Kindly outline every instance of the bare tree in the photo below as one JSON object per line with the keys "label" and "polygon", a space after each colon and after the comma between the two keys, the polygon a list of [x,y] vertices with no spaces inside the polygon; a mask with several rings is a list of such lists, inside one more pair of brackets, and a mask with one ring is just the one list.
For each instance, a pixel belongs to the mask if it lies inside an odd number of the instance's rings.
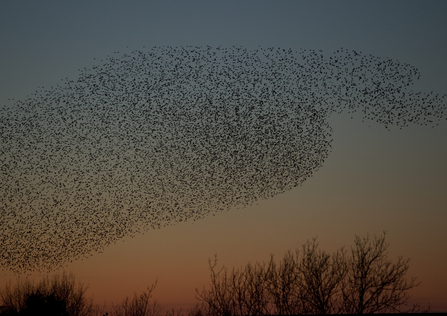
{"label": "bare tree", "polygon": [[270,314],[269,307],[269,297],[266,268],[264,264],[256,263],[254,264],[248,263],[244,269],[237,270],[233,270],[232,277],[232,290],[235,294],[235,299],[236,313],[239,315],[266,315]]}
{"label": "bare tree", "polygon": [[131,301],[127,296],[121,304],[113,307],[113,311],[111,312],[111,316],[162,316],[162,308],[160,304],[156,301],[151,301],[152,295],[157,283],[156,279],[155,283],[147,287],[146,291],[138,295],[135,293]]}
{"label": "bare tree", "polygon": [[211,289],[203,289],[200,293],[196,288],[197,298],[204,303],[204,309],[203,313],[207,315],[219,315],[223,316],[230,315],[263,315],[270,314],[269,307],[269,300],[268,283],[266,279],[267,274],[265,265],[257,263],[253,264],[249,263],[243,268],[237,269],[233,268],[230,272],[224,265],[220,270],[216,270],[217,262],[217,257],[215,257],[214,262],[209,261],[209,265],[211,281]]}
{"label": "bare tree", "polygon": [[347,313],[351,314],[399,312],[410,297],[408,291],[417,285],[414,278],[407,280],[406,276],[409,266],[409,261],[399,257],[396,263],[388,259],[388,245],[385,241],[385,234],[373,239],[356,237],[349,257],[343,247],[334,253],[330,254],[319,249],[318,243],[315,238],[304,244],[301,250],[288,251],[279,263],[275,262],[273,255],[267,265],[263,263],[248,264],[242,268],[229,270],[223,266],[220,270],[216,270],[217,258],[213,262],[209,261],[211,284],[209,289],[204,288],[200,293],[196,288],[197,297],[202,303],[201,313],[207,315],[265,315],[278,314],[282,315]]}
{"label": "bare tree", "polygon": [[275,314],[284,315],[291,315],[302,314],[304,310],[303,302],[300,298],[300,280],[298,274],[298,252],[294,255],[291,251],[287,251],[279,265],[274,260],[273,254],[269,263],[267,279],[269,292],[272,304],[275,309]]}
{"label": "bare tree", "polygon": [[339,309],[340,296],[338,295],[341,291],[341,283],[346,274],[346,269],[344,252],[343,248],[332,255],[318,249],[318,242],[315,238],[303,245],[300,260],[297,264],[297,273],[299,289],[299,293],[303,306],[304,313],[319,314],[337,313]]}
{"label": "bare tree", "polygon": [[386,231],[380,236],[376,236],[372,239],[368,236],[364,238],[355,237],[355,246],[351,248],[351,255],[347,262],[347,275],[343,282],[342,290],[343,294],[343,302],[342,309],[344,313],[359,314],[383,313],[388,312],[401,312],[400,308],[405,305],[410,297],[408,291],[418,285],[416,278],[406,279],[410,260],[399,257],[395,263],[389,259],[387,250],[390,244],[385,243]]}
{"label": "bare tree", "polygon": [[225,316],[234,315],[235,308],[234,304],[234,296],[228,274],[227,268],[223,266],[220,270],[216,271],[217,261],[217,257],[216,255],[213,263],[210,259],[209,262],[209,266],[211,283],[209,291],[205,288],[200,292],[196,288],[197,299],[203,302],[204,312],[205,315],[216,315]]}

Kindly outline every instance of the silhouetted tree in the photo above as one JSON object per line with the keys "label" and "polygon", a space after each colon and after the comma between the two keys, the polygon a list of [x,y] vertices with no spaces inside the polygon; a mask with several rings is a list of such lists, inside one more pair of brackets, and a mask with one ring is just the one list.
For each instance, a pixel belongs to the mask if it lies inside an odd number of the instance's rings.
{"label": "silhouetted tree", "polygon": [[416,278],[406,279],[410,260],[399,257],[396,263],[389,259],[387,250],[389,246],[385,241],[386,232],[381,235],[372,239],[368,236],[364,238],[355,237],[355,246],[351,248],[351,256],[346,260],[347,274],[343,281],[342,291],[343,293],[343,303],[342,308],[343,312],[353,314],[364,314],[394,312],[401,312],[400,308],[404,306],[410,297],[408,291],[418,285]]}
{"label": "silhouetted tree", "polygon": [[267,278],[268,274],[265,265],[258,263],[252,264],[248,263],[244,269],[239,269],[237,272],[232,274],[233,279],[231,284],[236,295],[236,312],[240,315],[263,315],[269,313],[269,299]]}
{"label": "silhouetted tree", "polygon": [[205,315],[217,315],[222,316],[233,315],[235,311],[234,300],[235,294],[232,292],[231,279],[228,275],[227,267],[223,267],[218,271],[215,270],[217,263],[217,258],[216,256],[213,263],[209,259],[209,266],[211,283],[211,287],[208,291],[204,288],[200,293],[196,288],[197,298],[206,304],[203,305]]}
{"label": "silhouetted tree", "polygon": [[203,304],[203,315],[262,315],[325,314],[344,313],[355,314],[387,312],[399,312],[409,298],[408,291],[417,285],[413,277],[409,282],[406,277],[410,262],[399,257],[396,263],[389,259],[387,251],[388,245],[385,241],[385,233],[373,239],[356,237],[349,257],[343,247],[332,254],[320,250],[316,239],[309,241],[299,250],[287,252],[281,262],[276,263],[272,255],[268,264],[261,263],[247,264],[244,268],[228,270],[225,266],[217,270],[217,257],[213,262],[209,261],[211,284],[209,289],[204,288],[200,293],[196,288],[197,297]]}
{"label": "silhouetted tree", "polygon": [[302,302],[304,313],[319,314],[337,313],[340,308],[340,296],[338,295],[341,291],[340,285],[346,274],[346,263],[343,248],[332,255],[318,249],[318,244],[315,238],[311,241],[308,241],[302,248],[301,254],[297,253],[301,260],[297,264],[297,272],[299,296]]}
{"label": "silhouetted tree", "polygon": [[206,315],[219,315],[223,316],[232,315],[260,315],[269,314],[269,295],[266,265],[257,263],[253,265],[249,263],[243,268],[239,269],[234,268],[229,272],[226,267],[222,267],[220,270],[216,271],[217,260],[217,256],[213,263],[209,260],[209,265],[211,281],[211,288],[208,290],[204,288],[201,292],[196,289],[198,299],[205,303],[203,313]]}
{"label": "silhouetted tree", "polygon": [[38,291],[27,296],[25,303],[25,308],[20,311],[20,315],[29,316],[43,315],[48,316],[68,316],[70,315],[67,310],[66,302],[60,297],[56,297],[55,293],[45,294]]}
{"label": "silhouetted tree", "polygon": [[86,298],[85,293],[88,288],[81,284],[76,284],[74,275],[63,272],[62,276],[57,275],[52,278],[47,277],[42,280],[36,285],[27,279],[23,281],[18,280],[14,287],[10,281],[0,292],[0,303],[4,308],[2,315],[51,315],[63,316],[67,315],[74,316],[86,316],[91,314],[93,307],[92,300]]}
{"label": "silhouetted tree", "polygon": [[297,251],[295,254],[288,250],[281,261],[277,265],[272,254],[269,264],[267,280],[269,292],[271,298],[271,302],[275,309],[275,314],[284,315],[291,315],[302,314],[304,311],[304,307],[303,302],[300,297],[300,280],[298,274],[299,273],[298,268],[299,253]]}
{"label": "silhouetted tree", "polygon": [[112,316],[158,316],[162,315],[162,308],[159,303],[155,301],[151,301],[152,293],[156,287],[157,281],[155,283],[147,287],[146,291],[138,295],[135,293],[131,301],[127,296],[121,304],[113,307],[113,311],[109,314]]}

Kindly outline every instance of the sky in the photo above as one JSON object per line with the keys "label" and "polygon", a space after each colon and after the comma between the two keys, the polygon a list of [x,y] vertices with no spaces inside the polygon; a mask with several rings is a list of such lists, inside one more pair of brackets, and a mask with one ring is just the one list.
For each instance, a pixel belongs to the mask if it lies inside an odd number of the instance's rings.
{"label": "sky", "polygon": [[[267,261],[272,253],[279,259],[287,250],[299,247],[309,239],[317,236],[322,249],[329,251],[353,244],[354,236],[378,235],[387,230],[390,258],[411,258],[409,275],[416,276],[421,284],[412,291],[414,302],[424,305],[430,304],[433,311],[447,311],[447,194],[447,121],[435,126],[410,125],[401,129],[362,119],[360,114],[332,114],[328,120],[332,130],[331,150],[321,168],[299,186],[273,197],[243,208],[235,208],[195,221],[189,221],[124,238],[87,258],[67,264],[64,269],[75,274],[78,280],[89,285],[88,294],[94,297],[96,303],[118,303],[124,298],[140,292],[157,279],[158,283],[153,296],[164,306],[189,307],[196,303],[195,290],[209,284],[208,260],[217,254],[219,263],[228,267],[239,267],[248,262]],[[343,48],[394,60],[417,67],[421,76],[411,89],[430,93],[447,94],[447,3],[443,1],[404,1],[212,1],[158,1],[80,1],[72,2],[50,1],[2,1],[0,6],[0,106],[14,107],[14,100],[24,100],[39,87],[51,87],[65,78],[77,79],[80,69],[92,67],[99,60],[118,51],[141,50],[156,46],[241,46],[249,49],[273,47],[296,50],[303,49],[321,50],[328,54]],[[17,276],[10,270],[0,272],[0,285]],[[35,272],[28,276],[37,279],[44,274]]]}

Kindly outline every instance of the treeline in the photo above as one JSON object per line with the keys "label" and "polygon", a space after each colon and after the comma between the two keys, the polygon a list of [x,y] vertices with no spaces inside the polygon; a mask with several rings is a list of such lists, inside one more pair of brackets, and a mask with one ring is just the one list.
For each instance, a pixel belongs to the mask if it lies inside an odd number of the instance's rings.
{"label": "treeline", "polygon": [[388,258],[388,245],[384,234],[375,238],[355,236],[354,245],[348,252],[344,247],[333,253],[328,253],[320,249],[316,239],[309,241],[294,252],[288,251],[280,262],[275,262],[273,255],[268,263],[250,263],[238,269],[216,268],[217,258],[209,263],[210,269],[211,285],[201,291],[197,291],[198,297],[203,303],[204,315],[286,315],[311,314],[357,314],[390,313],[416,311],[418,307],[414,306],[410,308],[406,305],[410,297],[409,290],[418,285],[415,278],[407,279],[406,275],[409,268],[409,261],[400,257],[394,262]]}
{"label": "treeline", "polygon": [[80,283],[76,284],[74,275],[65,273],[61,276],[56,276],[51,279],[47,277],[37,284],[31,283],[26,280],[13,285],[9,282],[0,292],[0,315],[94,316],[176,316],[183,315],[194,316],[217,315],[223,316],[240,315],[288,315],[311,314],[362,314],[411,312],[420,311],[419,306],[406,306],[410,297],[409,290],[418,285],[415,278],[406,279],[410,260],[399,257],[396,262],[389,259],[387,250],[389,246],[383,235],[372,237],[355,237],[354,244],[348,252],[344,247],[333,253],[328,253],[320,249],[317,240],[313,239],[294,251],[288,251],[278,263],[272,255],[268,262],[258,263],[248,263],[243,267],[229,269],[225,267],[217,268],[217,257],[209,262],[210,276],[210,285],[200,290],[196,289],[198,303],[195,308],[187,311],[175,310],[164,312],[162,307],[152,297],[156,282],[139,295],[135,294],[133,298],[127,298],[107,311],[93,305],[93,301],[85,296],[86,287]]}

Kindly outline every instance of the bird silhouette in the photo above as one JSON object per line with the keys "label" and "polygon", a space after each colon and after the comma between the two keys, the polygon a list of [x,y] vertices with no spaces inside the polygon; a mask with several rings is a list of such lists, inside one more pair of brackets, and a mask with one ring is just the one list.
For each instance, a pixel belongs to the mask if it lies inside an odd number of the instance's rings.
{"label": "bird silhouette", "polygon": [[157,47],[125,53],[116,52],[91,68],[80,69],[78,78],[67,79],[47,90],[41,87],[33,94],[0,111],[0,169],[0,267],[14,272],[52,270],[75,260],[85,258],[124,237],[184,221],[194,221],[214,213],[250,205],[258,200],[270,198],[300,185],[322,166],[331,149],[332,130],[327,120],[331,115],[361,111],[365,119],[377,121],[387,126],[405,127],[410,124],[435,125],[445,121],[446,105],[444,95],[411,91],[410,86],[421,76],[415,67],[393,60],[342,49],[325,55],[322,51],[273,48],[213,47],[186,46],[182,47]]}

